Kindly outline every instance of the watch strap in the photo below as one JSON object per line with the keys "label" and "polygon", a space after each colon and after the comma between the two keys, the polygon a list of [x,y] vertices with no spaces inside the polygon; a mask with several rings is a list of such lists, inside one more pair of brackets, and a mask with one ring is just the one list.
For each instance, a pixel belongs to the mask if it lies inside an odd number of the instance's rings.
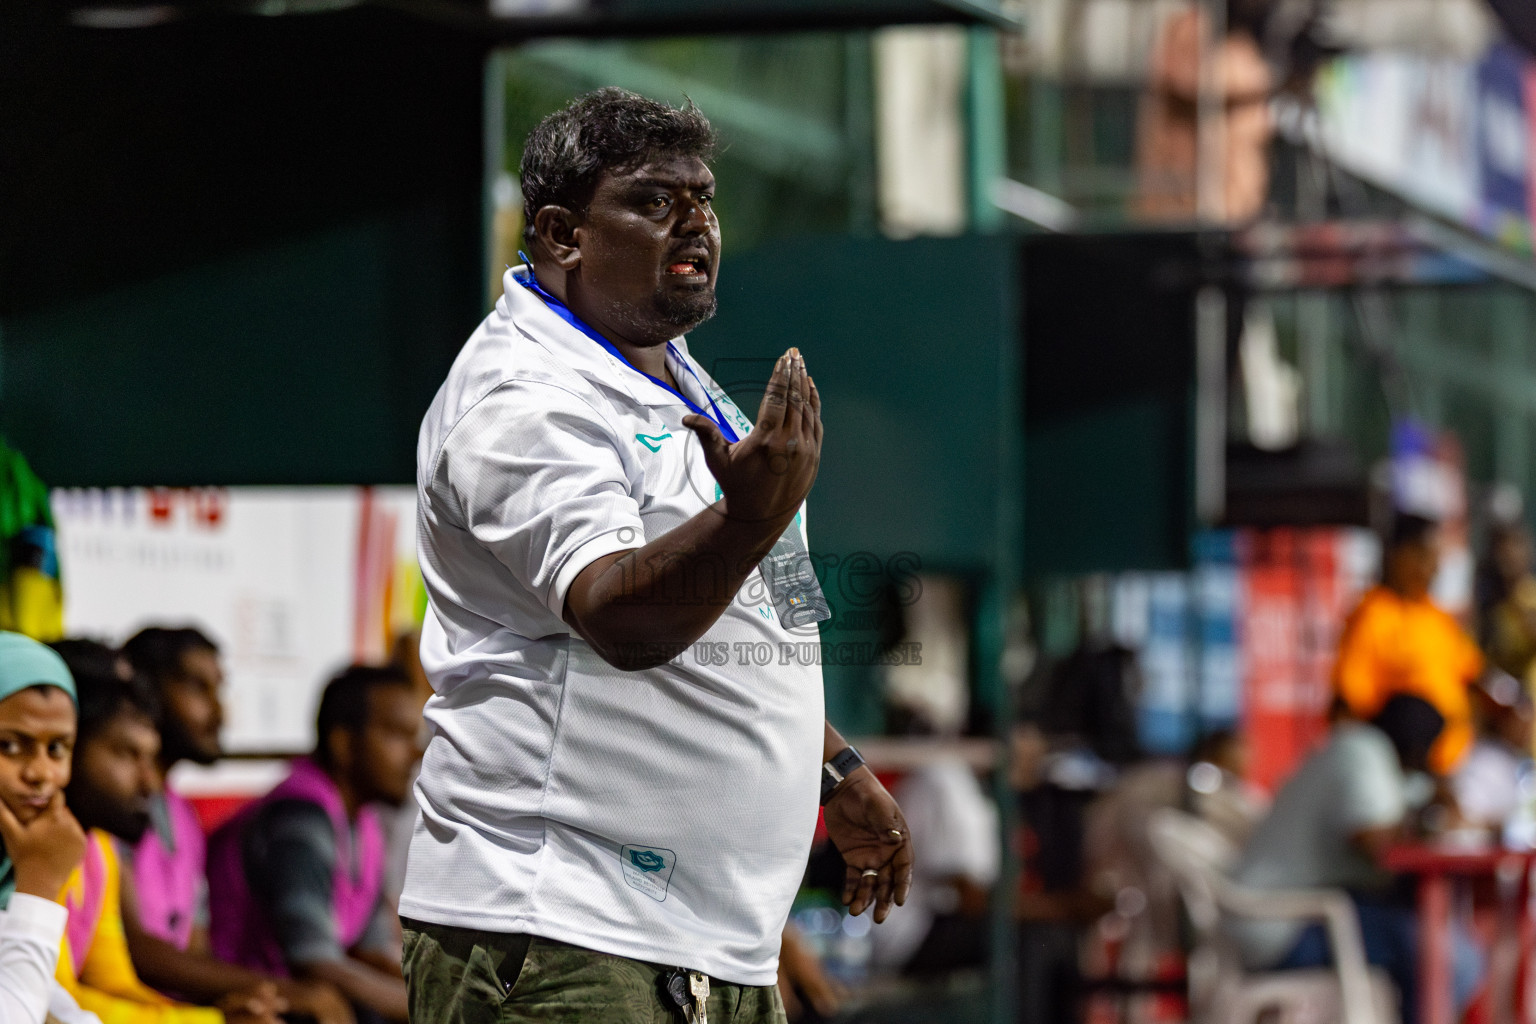
{"label": "watch strap", "polygon": [[852,745],[846,747],[823,765],[820,802],[824,806],[846,777],[866,762]]}

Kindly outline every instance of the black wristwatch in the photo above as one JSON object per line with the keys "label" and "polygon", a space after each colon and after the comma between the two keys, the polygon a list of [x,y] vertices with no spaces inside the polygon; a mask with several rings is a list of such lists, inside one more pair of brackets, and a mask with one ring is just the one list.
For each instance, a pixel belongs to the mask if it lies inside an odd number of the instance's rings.
{"label": "black wristwatch", "polygon": [[856,749],[850,745],[846,747],[823,765],[820,802],[824,806],[849,774],[866,763]]}

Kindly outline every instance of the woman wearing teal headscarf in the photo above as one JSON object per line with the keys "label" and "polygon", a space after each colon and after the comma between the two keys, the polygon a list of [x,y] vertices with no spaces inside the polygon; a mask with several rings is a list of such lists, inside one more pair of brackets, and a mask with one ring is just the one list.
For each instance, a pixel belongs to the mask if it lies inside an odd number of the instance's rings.
{"label": "woman wearing teal headscarf", "polygon": [[86,836],[64,804],[63,790],[68,780],[76,726],[75,685],[62,659],[52,650],[20,634],[0,632],[0,835],[5,847],[0,853],[0,1024],[100,1024],[95,1015],[81,1010],[53,977],[68,917],[66,909],[54,900],[83,854]]}

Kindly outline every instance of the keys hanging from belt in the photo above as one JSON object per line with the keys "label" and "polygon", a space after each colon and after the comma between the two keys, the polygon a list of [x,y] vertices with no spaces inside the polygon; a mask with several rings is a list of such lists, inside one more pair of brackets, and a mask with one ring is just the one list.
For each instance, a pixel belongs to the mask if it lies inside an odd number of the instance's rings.
{"label": "keys hanging from belt", "polygon": [[710,988],[708,976],[698,972],[688,972],[690,991],[694,999],[697,1024],[708,1024],[707,1011],[707,1002]]}
{"label": "keys hanging from belt", "polygon": [[701,973],[675,969],[666,978],[665,989],[670,999],[679,1008],[685,1024],[708,1024],[707,1003],[709,992],[709,977]]}

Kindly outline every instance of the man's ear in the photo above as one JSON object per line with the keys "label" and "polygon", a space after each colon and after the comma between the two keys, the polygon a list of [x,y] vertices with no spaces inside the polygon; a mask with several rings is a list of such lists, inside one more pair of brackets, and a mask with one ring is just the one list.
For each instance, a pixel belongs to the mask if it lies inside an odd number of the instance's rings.
{"label": "man's ear", "polygon": [[535,235],[553,262],[563,271],[569,272],[575,269],[581,260],[577,229],[581,222],[580,217],[574,212],[561,206],[547,205],[537,211],[534,218]]}

